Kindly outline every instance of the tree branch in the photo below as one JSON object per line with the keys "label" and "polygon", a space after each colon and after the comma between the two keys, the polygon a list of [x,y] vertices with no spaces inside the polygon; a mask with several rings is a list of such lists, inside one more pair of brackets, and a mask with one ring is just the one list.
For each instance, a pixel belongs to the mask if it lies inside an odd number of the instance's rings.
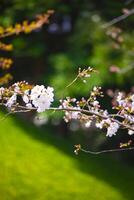
{"label": "tree branch", "polygon": [[129,9],[128,13],[126,13],[116,18],[115,18],[107,23],[103,24],[102,27],[104,29],[105,29],[121,21],[134,14],[134,8],[130,10]]}

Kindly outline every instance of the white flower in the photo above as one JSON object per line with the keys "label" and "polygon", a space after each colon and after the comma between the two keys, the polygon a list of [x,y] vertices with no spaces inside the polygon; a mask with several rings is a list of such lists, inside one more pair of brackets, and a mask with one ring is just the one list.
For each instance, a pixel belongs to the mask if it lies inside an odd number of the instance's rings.
{"label": "white flower", "polygon": [[133,101],[131,105],[132,111],[134,111],[134,103]]}
{"label": "white flower", "polygon": [[11,108],[14,103],[15,105],[17,98],[17,94],[15,92],[8,100],[6,104],[7,107]]}
{"label": "white flower", "polygon": [[119,103],[119,107],[120,106],[126,107],[127,104],[125,100],[121,100],[117,103]]}
{"label": "white flower", "polygon": [[104,110],[103,114],[106,118],[108,115],[108,111],[106,110]]}
{"label": "white flower", "polygon": [[96,127],[102,129],[104,124],[104,120],[100,121],[102,122],[96,122]]}
{"label": "white flower", "polygon": [[109,119],[105,119],[105,120],[100,121],[102,122],[96,122],[96,127],[102,129],[103,128],[105,124],[110,124],[111,122],[111,120]]}
{"label": "white flower", "polygon": [[24,95],[22,97],[23,100],[26,104],[29,103],[30,100],[29,95],[29,90],[26,90],[24,93]]}
{"label": "white flower", "polygon": [[128,130],[128,134],[131,135],[133,135],[134,133],[134,131],[132,130]]}
{"label": "white flower", "polygon": [[50,103],[51,102],[55,101],[54,100],[54,93],[53,95],[54,89],[51,87],[47,87],[47,90],[46,91],[48,95]]}
{"label": "white flower", "polygon": [[15,93],[19,93],[20,91],[19,83],[16,83],[12,86],[14,86],[14,91]]}
{"label": "white flower", "polygon": [[105,120],[100,121],[102,122],[97,122],[96,125],[96,127],[102,129],[104,127],[108,126],[107,131],[106,137],[107,136],[112,137],[110,136],[116,135],[114,134],[118,131],[119,127],[118,123],[114,122],[111,121],[111,119],[107,119]]}
{"label": "white flower", "polygon": [[68,108],[69,107],[68,103],[69,105],[69,101],[67,100],[60,100],[60,103],[63,104],[58,107],[61,108]]}
{"label": "white flower", "polygon": [[33,107],[31,103],[27,103],[26,106],[27,108],[32,109]]}
{"label": "white flower", "polygon": [[118,132],[119,127],[118,123],[114,122],[111,122],[110,126],[107,128],[107,132],[106,136],[113,137],[111,136],[116,135],[117,130]]}
{"label": "white flower", "polygon": [[94,106],[98,106],[99,104],[100,103],[96,100],[91,104]]}
{"label": "white flower", "polygon": [[85,127],[88,128],[91,126],[92,121],[90,120],[85,123]]}
{"label": "white flower", "polygon": [[37,108],[37,112],[42,112],[49,108],[51,104],[54,100],[54,96],[53,91],[55,90],[51,87],[47,87],[47,90],[42,84],[41,86],[37,85],[31,89],[31,93],[30,94],[30,90],[26,90],[24,93],[23,98],[22,96],[24,103],[25,101],[26,105],[29,109],[34,107]]}
{"label": "white flower", "polygon": [[73,119],[78,119],[80,112],[74,111],[75,112],[70,112],[72,120]]}
{"label": "white flower", "polygon": [[120,92],[119,91],[117,98],[116,97],[117,102],[120,102],[122,100],[123,96],[124,95]]}
{"label": "white flower", "polygon": [[[76,120],[79,119],[80,113],[79,111],[65,111],[65,115],[64,118],[65,122],[68,122],[72,119]],[[66,107],[68,108],[72,109],[71,108],[75,110],[76,108],[76,110],[81,108],[80,107]]]}
{"label": "white flower", "polygon": [[123,98],[123,93],[119,92],[117,98],[116,99],[119,105],[120,106],[126,107],[124,106],[126,106],[126,102]]}
{"label": "white flower", "polygon": [[109,119],[104,120],[105,123],[110,125],[112,123],[111,120],[112,119],[107,118]]}
{"label": "white flower", "polygon": [[35,108],[37,108],[37,112],[42,112],[49,108],[54,99],[54,95],[53,93],[54,89],[50,87],[47,87],[47,90],[42,84],[41,86],[37,85],[31,90],[30,99]]}

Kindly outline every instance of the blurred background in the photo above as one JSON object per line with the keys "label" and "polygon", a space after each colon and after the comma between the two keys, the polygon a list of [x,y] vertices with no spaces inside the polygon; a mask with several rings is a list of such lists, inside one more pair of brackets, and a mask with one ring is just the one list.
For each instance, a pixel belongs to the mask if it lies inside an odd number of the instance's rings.
{"label": "blurred background", "polygon": [[[6,27],[25,20],[33,20],[37,14],[43,13],[52,8],[56,12],[51,16],[49,24],[29,34],[23,34],[16,36],[6,38],[2,41],[15,45],[13,51],[5,54],[12,58],[14,62],[10,72],[14,78],[9,84],[16,81],[25,80],[32,84],[42,84],[51,86],[55,88],[55,105],[58,105],[58,99],[68,96],[80,98],[81,96],[88,97],[89,93],[93,86],[102,86],[104,92],[106,96],[101,102],[104,108],[110,111],[111,97],[115,90],[119,89],[127,92],[134,91],[133,85],[134,81],[134,72],[133,68],[134,64],[134,32],[133,28],[134,22],[134,16],[132,15],[113,26],[109,24],[111,20],[129,12],[134,6],[133,0],[89,0],[48,0],[37,0],[39,1],[29,0],[25,1],[19,0],[0,0],[0,25]],[[73,199],[82,200],[134,200],[133,190],[134,168],[134,151],[129,151],[117,153],[111,153],[100,155],[93,155],[81,153],[77,156],[74,153],[74,145],[80,143],[84,148],[95,151],[119,147],[120,142],[128,142],[131,138],[133,146],[133,136],[128,136],[125,131],[119,131],[115,137],[107,138],[105,132],[98,130],[93,126],[89,129],[85,129],[76,121],[66,124],[63,120],[63,113],[44,113],[40,116],[36,116],[35,113],[22,114],[11,116],[4,118],[6,112],[1,112],[0,131],[0,200],[19,200],[23,199],[28,200],[69,200]],[[94,75],[85,83],[78,81],[68,88],[64,89],[76,76],[79,67],[83,68],[90,66],[99,71],[99,73]],[[2,57],[6,55],[1,52]]]}

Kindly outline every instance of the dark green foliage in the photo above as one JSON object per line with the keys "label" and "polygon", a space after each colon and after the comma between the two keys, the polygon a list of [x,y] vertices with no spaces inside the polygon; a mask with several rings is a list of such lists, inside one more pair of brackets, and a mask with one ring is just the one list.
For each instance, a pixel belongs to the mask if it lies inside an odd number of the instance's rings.
{"label": "dark green foliage", "polygon": [[[48,9],[54,9],[55,13],[51,19],[50,24],[43,29],[33,33],[29,36],[22,36],[18,38],[14,37],[13,41],[15,48],[14,55],[17,59],[17,63],[14,69],[15,70],[19,64],[19,58],[26,58],[30,60],[32,65],[32,59],[42,59],[41,66],[36,66],[40,68],[42,73],[38,72],[38,82],[45,80],[45,82],[53,85],[57,91],[57,96],[60,97],[62,91],[75,76],[78,70],[78,67],[84,67],[90,65],[99,70],[99,75],[94,76],[89,82],[87,86],[76,84],[75,83],[74,88],[69,89],[71,95],[85,95],[90,90],[93,85],[108,85],[112,87],[114,82],[114,87],[125,86],[126,77],[129,78],[130,86],[133,75],[132,71],[122,75],[121,76],[109,73],[109,67],[112,65],[116,65],[122,68],[130,65],[133,61],[133,57],[131,51],[133,52],[133,33],[131,29],[133,15],[119,24],[123,29],[124,42],[120,49],[113,49],[112,44],[112,40],[106,34],[106,30],[102,29],[102,24],[122,14],[122,9],[125,7],[132,8],[133,4],[131,3],[127,5],[125,0],[123,1],[103,1],[105,0],[97,1],[88,1],[84,0],[82,3],[78,0],[68,1],[53,1],[55,0],[47,1],[43,0],[35,1],[31,0],[23,1],[13,0],[12,2],[6,1],[8,2],[2,1],[1,5],[2,13],[0,18],[1,22],[1,25],[7,26],[16,22],[19,22],[25,19],[31,19],[38,13],[44,12]],[[67,19],[71,27],[70,32],[64,32],[62,28]],[[49,30],[50,26],[54,23],[58,26],[58,30],[52,33]],[[24,70],[27,71],[27,64],[23,61]],[[34,77],[33,71],[31,69],[28,75]],[[25,79],[25,77],[22,72],[22,79]],[[17,71],[15,78],[17,81]]]}

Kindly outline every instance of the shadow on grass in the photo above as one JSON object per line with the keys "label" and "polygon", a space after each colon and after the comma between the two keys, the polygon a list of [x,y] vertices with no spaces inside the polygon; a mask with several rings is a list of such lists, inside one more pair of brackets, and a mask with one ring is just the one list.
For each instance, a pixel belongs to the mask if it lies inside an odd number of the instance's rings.
{"label": "shadow on grass", "polygon": [[[41,130],[30,124],[27,124],[18,119],[14,118],[16,122],[17,126],[18,126],[25,130],[26,133],[31,137],[41,142],[42,143],[47,143],[50,145],[54,146],[69,156],[74,157],[75,160],[77,164],[78,169],[82,171],[84,173],[89,174],[94,176],[98,179],[102,180],[110,185],[114,187],[128,200],[133,200],[134,198],[133,186],[134,174],[133,168],[122,164],[110,158],[110,154],[97,155],[93,155],[82,153],[81,153],[77,156],[74,155],[73,150],[73,142],[68,139],[66,139],[56,136],[49,131],[47,127]],[[115,152],[113,155],[116,154]]]}

